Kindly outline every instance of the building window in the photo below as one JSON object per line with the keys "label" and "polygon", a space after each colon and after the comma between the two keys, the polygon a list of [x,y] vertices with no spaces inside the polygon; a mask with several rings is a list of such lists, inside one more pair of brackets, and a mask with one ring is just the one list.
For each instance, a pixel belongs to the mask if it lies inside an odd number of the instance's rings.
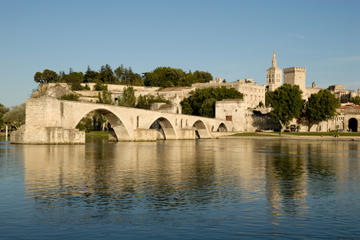
{"label": "building window", "polygon": [[226,116],[226,120],[228,121],[232,121],[232,116]]}

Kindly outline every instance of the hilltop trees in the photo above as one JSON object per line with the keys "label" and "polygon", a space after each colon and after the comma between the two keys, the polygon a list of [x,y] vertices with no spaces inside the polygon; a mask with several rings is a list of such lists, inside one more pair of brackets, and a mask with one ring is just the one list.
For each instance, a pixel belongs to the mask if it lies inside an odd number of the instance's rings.
{"label": "hilltop trees", "polygon": [[36,72],[34,76],[34,81],[41,84],[42,83],[44,83],[57,82],[59,78],[58,77],[57,73],[51,70],[47,69],[45,69],[42,73],[40,72]]}
{"label": "hilltop trees", "polygon": [[208,82],[213,79],[212,75],[207,72],[198,71],[186,73],[181,69],[168,67],[157,67],[154,71],[150,72],[144,74],[144,82],[145,86],[173,87],[186,86],[191,86],[191,84],[199,82]]}
{"label": "hilltop trees", "polygon": [[127,85],[138,86],[143,86],[144,84],[142,77],[138,74],[133,72],[131,68],[132,67],[127,68],[122,65],[119,66],[119,67],[114,70],[115,75],[118,80],[121,84]]}
{"label": "hilltop trees", "polygon": [[103,83],[107,83],[111,84],[118,83],[117,79],[116,79],[111,67],[109,67],[111,66],[107,64],[103,66],[102,65],[98,75],[97,80],[98,81]]}
{"label": "hilltop trees", "polygon": [[215,102],[225,99],[236,99],[234,98],[243,99],[243,94],[233,88],[220,87],[222,88],[210,88],[196,89],[195,91],[191,92],[189,97],[184,99],[181,103],[182,108],[182,112],[185,114],[210,117],[215,117]]}
{"label": "hilltop trees", "polygon": [[166,67],[159,67],[154,70],[154,71],[146,73],[145,72],[144,78],[144,82],[145,86],[153,86],[166,87],[170,87],[179,86],[180,79],[182,79],[186,76],[185,72],[181,69]]}
{"label": "hilltop trees", "polygon": [[88,66],[87,70],[84,76],[84,80],[82,80],[86,83],[92,82],[96,82],[98,79],[98,77],[99,73],[95,71],[91,70],[92,69]]}
{"label": "hilltop trees", "polygon": [[308,127],[308,131],[310,131],[311,127],[314,125],[331,118],[335,116],[336,112],[336,108],[340,107],[340,101],[328,90],[321,90],[317,93],[311,95],[306,103],[304,112],[303,117]]}
{"label": "hilltop trees", "polygon": [[88,67],[85,73],[79,72],[73,72],[71,68],[68,74],[66,74],[62,71],[58,74],[52,70],[46,69],[42,72],[36,72],[34,76],[34,81],[41,84],[46,83],[62,82],[70,84],[74,90],[82,90],[81,83],[90,83],[113,84],[121,84],[131,86],[142,86],[167,87],[189,86],[194,83],[210,82],[213,78],[211,74],[207,72],[201,71],[190,72],[186,73],[182,69],[167,67],[159,67],[150,72],[144,73],[143,76],[133,71],[131,67],[125,67],[121,65],[113,70],[110,65],[106,64],[106,65],[101,66],[99,71],[95,71]]}
{"label": "hilltop trees", "polygon": [[295,118],[299,118],[304,105],[304,101],[301,96],[302,93],[298,85],[294,85],[285,84],[280,87],[275,90],[276,91],[266,93],[266,105],[272,107],[270,114],[271,118],[276,122],[278,122],[281,126],[281,131],[288,125],[291,120]]}

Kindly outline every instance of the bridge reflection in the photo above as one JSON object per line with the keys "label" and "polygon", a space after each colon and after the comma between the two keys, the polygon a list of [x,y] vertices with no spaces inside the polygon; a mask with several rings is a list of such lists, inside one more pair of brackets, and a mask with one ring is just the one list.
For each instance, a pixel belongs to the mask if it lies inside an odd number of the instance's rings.
{"label": "bridge reflection", "polygon": [[160,210],[177,210],[190,207],[223,207],[230,202],[237,205],[253,203],[258,207],[258,211],[266,210],[273,216],[272,223],[276,224],[283,214],[301,215],[307,212],[313,206],[311,200],[318,197],[334,195],[346,190],[343,183],[360,170],[360,162],[359,143],[349,142],[304,142],[272,140],[250,140],[229,139],[223,140],[136,142],[110,143],[96,139],[83,146],[23,146],[26,192],[27,196],[34,199],[36,204],[49,210],[59,207],[81,207],[98,211],[106,215],[108,211],[119,211],[139,208],[143,211]]}

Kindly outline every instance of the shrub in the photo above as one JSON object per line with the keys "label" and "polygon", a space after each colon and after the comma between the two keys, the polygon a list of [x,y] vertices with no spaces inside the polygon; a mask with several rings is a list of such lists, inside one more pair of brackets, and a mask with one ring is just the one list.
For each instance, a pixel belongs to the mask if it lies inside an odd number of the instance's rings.
{"label": "shrub", "polygon": [[79,100],[79,96],[77,94],[69,93],[71,94],[66,94],[61,97],[60,99],[63,100],[73,101],[77,101]]}
{"label": "shrub", "polygon": [[107,90],[107,85],[105,85],[102,83],[98,81],[94,86],[94,90],[96,91],[100,91]]}

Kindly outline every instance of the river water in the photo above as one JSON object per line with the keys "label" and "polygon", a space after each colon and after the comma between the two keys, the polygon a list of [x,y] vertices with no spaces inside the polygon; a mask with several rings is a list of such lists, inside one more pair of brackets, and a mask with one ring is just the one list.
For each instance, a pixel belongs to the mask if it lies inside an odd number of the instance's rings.
{"label": "river water", "polygon": [[266,138],[253,140],[239,139],[223,139],[187,141],[131,142],[109,143],[101,139],[89,139],[86,145],[11,145],[4,141],[0,143],[0,239],[229,239],[332,239],[337,238],[360,239],[360,142],[275,140]]}

